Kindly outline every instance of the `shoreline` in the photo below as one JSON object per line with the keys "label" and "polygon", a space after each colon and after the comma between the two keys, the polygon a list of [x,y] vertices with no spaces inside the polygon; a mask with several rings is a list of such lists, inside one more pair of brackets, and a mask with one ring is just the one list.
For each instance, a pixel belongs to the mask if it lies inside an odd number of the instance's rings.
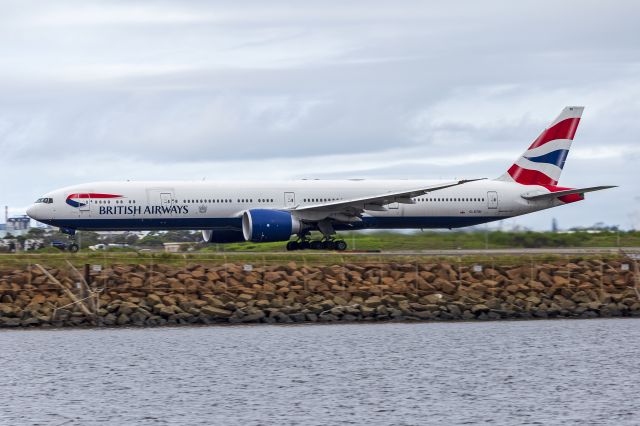
{"label": "shoreline", "polygon": [[243,328],[266,327],[297,327],[348,326],[352,325],[361,326],[374,325],[378,326],[391,325],[411,325],[422,324],[426,325],[445,324],[475,324],[498,323],[529,323],[551,321],[583,321],[606,320],[638,320],[640,316],[622,316],[618,317],[595,317],[591,318],[569,317],[539,318],[511,318],[492,320],[427,320],[413,321],[409,320],[365,321],[306,322],[294,323],[223,323],[201,324],[196,323],[190,324],[174,324],[158,326],[144,326],[126,325],[120,326],[116,325],[110,326],[81,325],[77,326],[57,326],[47,325],[24,327],[0,327],[0,333],[9,332],[36,331],[83,331],[138,330],[150,330],[177,329],[182,330],[208,328]]}
{"label": "shoreline", "polygon": [[525,258],[501,265],[456,264],[441,260],[423,260],[412,263],[379,263],[371,262],[318,265],[300,265],[293,261],[256,267],[232,263],[209,265],[196,264],[179,267],[167,264],[115,264],[93,272],[88,266],[82,273],[71,265],[52,269],[37,265],[11,270],[0,270],[0,328],[33,328],[44,329],[108,327],[151,327],[180,325],[245,324],[384,323],[517,320],[531,319],[640,317],[640,295],[636,262],[627,258],[606,259],[569,259],[535,263]]}

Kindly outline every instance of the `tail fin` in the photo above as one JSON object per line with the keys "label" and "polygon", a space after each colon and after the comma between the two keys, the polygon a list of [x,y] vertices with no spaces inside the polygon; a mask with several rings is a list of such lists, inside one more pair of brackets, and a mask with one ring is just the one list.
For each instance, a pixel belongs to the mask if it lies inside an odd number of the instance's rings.
{"label": "tail fin", "polygon": [[584,108],[579,106],[565,107],[558,117],[549,125],[514,164],[501,176],[496,180],[507,181],[514,181],[524,185],[557,185]]}

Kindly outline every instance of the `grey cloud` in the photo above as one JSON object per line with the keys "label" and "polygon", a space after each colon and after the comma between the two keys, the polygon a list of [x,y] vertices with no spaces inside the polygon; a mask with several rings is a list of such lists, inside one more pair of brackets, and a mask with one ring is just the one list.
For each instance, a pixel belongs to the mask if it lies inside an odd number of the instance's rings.
{"label": "grey cloud", "polygon": [[[133,177],[195,178],[209,167],[237,178],[224,164],[261,164],[266,173],[284,177],[308,176],[310,166],[317,177],[351,177],[350,163],[357,174],[375,177],[411,177],[496,176],[516,158],[564,105],[582,103],[588,106],[574,146],[587,150],[583,156],[570,154],[565,175],[573,182],[628,184],[637,181],[637,150],[597,163],[587,157],[603,147],[630,147],[639,142],[640,86],[636,79],[640,57],[637,1],[620,1],[601,5],[596,2],[471,2],[372,1],[349,3],[334,1],[301,5],[295,2],[122,1],[52,2],[8,1],[0,18],[0,165],[7,174],[24,176],[23,165],[34,165],[27,176],[29,193],[14,188],[7,177],[0,177],[0,191],[9,204],[25,205],[41,191],[96,177],[122,179]],[[607,220],[608,216],[584,203],[585,221]],[[422,159],[461,156],[460,163],[432,164]],[[635,208],[620,197],[621,216]],[[112,168],[93,167],[85,166],[106,161]],[[329,162],[325,172],[312,159]],[[469,163],[461,157],[478,157],[480,161]],[[541,223],[527,217],[523,223]],[[397,165],[403,154],[407,164]],[[392,165],[380,165],[392,157]]]}

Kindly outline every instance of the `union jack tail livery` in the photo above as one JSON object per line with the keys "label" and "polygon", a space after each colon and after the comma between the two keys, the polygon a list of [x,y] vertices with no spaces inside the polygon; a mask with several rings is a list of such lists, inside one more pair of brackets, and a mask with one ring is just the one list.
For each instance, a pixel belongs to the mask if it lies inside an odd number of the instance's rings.
{"label": "union jack tail livery", "polygon": [[569,106],[564,108],[560,114],[538,137],[518,160],[509,168],[507,172],[497,179],[501,181],[513,181],[525,185],[555,186],[558,182],[582,114],[584,107],[578,106]]}

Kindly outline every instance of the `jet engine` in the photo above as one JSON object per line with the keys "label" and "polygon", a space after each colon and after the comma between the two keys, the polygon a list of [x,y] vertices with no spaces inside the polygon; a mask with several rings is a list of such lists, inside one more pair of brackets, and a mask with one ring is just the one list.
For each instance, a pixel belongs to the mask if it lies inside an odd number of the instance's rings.
{"label": "jet engine", "polygon": [[245,240],[255,242],[265,242],[286,241],[290,239],[291,235],[296,234],[301,230],[302,225],[298,219],[293,216],[290,212],[284,211],[264,209],[252,209],[243,213],[242,220],[242,232]]}
{"label": "jet engine", "polygon": [[214,230],[202,230],[202,237],[205,242],[214,243],[223,243],[244,242],[243,231],[236,229],[216,229]]}

